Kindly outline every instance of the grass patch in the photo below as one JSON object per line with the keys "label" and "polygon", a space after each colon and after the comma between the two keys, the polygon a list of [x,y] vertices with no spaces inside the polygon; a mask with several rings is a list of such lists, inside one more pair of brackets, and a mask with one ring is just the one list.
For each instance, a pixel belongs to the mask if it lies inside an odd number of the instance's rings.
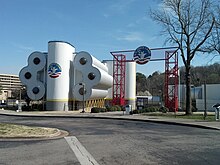
{"label": "grass patch", "polygon": [[28,137],[50,137],[55,134],[58,133],[59,130],[54,128],[35,127],[26,126],[22,125],[8,124],[4,123],[0,123],[0,137],[4,138],[7,137]]}
{"label": "grass patch", "polygon": [[[162,113],[156,112],[158,113],[145,113],[142,115],[151,116],[164,117],[184,119],[188,119],[195,120],[199,121],[204,120],[204,118],[203,114],[195,114],[189,115],[174,113]],[[211,114],[208,114],[205,119],[206,122],[207,121],[215,121],[215,115]]]}

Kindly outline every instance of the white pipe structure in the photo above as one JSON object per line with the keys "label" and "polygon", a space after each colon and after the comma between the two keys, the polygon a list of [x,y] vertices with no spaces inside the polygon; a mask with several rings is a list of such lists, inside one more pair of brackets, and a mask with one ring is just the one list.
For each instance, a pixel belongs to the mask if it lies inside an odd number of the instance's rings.
{"label": "white pipe structure", "polygon": [[42,98],[45,94],[46,90],[45,89],[44,80],[42,80],[42,75],[47,62],[46,60],[46,56],[44,53],[38,52],[34,52],[29,56],[28,61],[28,66],[22,68],[19,74],[20,79],[23,84],[26,85],[27,89],[27,94],[31,100],[38,100]]}
{"label": "white pipe structure", "polygon": [[100,98],[105,98],[108,94],[107,90],[111,87],[112,87],[113,82],[113,78],[112,76],[108,74],[108,68],[102,63],[94,57],[89,54],[89,53],[83,51],[76,54],[78,55],[75,56],[73,64],[76,70],[80,71],[82,75],[82,79],[81,82],[84,83],[85,93],[82,92],[82,86],[78,85],[81,83],[75,85],[74,83],[73,92],[74,98],[77,100],[82,101],[83,97],[83,95],[85,100],[89,99]]}

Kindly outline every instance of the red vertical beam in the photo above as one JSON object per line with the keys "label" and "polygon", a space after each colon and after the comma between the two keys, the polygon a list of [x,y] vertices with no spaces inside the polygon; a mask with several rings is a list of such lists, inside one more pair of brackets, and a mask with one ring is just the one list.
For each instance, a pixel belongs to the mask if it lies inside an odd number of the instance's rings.
{"label": "red vertical beam", "polygon": [[175,51],[166,51],[165,54],[165,107],[169,108],[170,111],[175,111],[175,113],[178,109],[178,54],[177,50]]}
{"label": "red vertical beam", "polygon": [[125,68],[126,56],[122,54],[116,54],[118,55],[113,55],[114,59],[113,64],[113,102],[112,100],[113,105],[122,105],[122,107],[125,103]]}
{"label": "red vertical beam", "polygon": [[164,88],[165,102],[165,107],[169,108],[169,101],[170,103],[169,98],[169,89],[168,91],[169,85],[169,53],[167,52],[165,52],[165,84]]}
{"label": "red vertical beam", "polygon": [[178,91],[179,79],[179,75],[178,72],[179,74],[178,60],[178,53],[176,50],[175,55],[175,112],[178,111]]}

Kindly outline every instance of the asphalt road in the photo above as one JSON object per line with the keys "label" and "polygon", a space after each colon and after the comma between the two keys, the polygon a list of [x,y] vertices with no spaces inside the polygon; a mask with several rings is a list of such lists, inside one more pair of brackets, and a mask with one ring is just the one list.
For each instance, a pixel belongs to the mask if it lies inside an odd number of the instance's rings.
{"label": "asphalt road", "polygon": [[[220,131],[189,127],[173,125],[152,123],[148,122],[126,121],[121,120],[99,119],[75,118],[65,118],[23,117],[1,116],[0,114],[0,122],[5,122],[29,125],[32,126],[39,126],[54,127],[68,131],[70,137],[73,136],[77,138],[80,142],[100,165],[134,165],[157,164],[180,164],[184,165],[193,164],[205,165],[210,164],[216,165],[220,164]],[[9,165],[61,165],[80,164],[78,159],[73,152],[65,139],[61,138],[62,139],[37,141],[0,141],[0,164]]]}

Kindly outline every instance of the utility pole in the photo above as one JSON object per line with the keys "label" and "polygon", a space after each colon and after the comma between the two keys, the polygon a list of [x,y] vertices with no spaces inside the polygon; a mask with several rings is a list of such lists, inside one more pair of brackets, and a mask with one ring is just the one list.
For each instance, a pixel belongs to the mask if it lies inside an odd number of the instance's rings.
{"label": "utility pole", "polygon": [[207,102],[206,93],[206,79],[204,82],[204,121],[206,119],[207,113],[207,103],[206,100]]}

